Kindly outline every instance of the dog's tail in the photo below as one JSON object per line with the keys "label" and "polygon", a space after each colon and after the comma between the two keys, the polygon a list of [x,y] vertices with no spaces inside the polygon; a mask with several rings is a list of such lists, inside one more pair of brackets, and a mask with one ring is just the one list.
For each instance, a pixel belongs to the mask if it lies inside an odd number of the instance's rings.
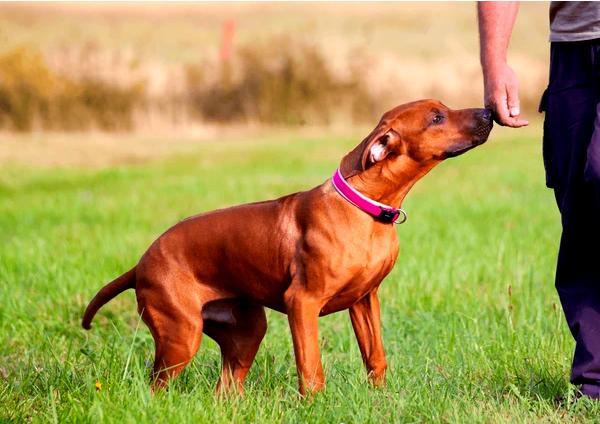
{"label": "dog's tail", "polygon": [[122,292],[128,289],[135,288],[136,278],[136,267],[123,274],[105,286],[99,291],[86,308],[82,321],[82,327],[88,331],[91,327],[91,322],[98,310],[105,304]]}

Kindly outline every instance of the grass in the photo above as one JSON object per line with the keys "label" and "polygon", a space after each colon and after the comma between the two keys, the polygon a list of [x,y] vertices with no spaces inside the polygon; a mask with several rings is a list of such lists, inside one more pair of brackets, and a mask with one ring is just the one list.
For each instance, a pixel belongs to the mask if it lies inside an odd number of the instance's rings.
{"label": "grass", "polygon": [[133,292],[126,292],[102,309],[89,333],[79,328],[80,316],[88,300],[102,285],[134,264],[153,239],[174,222],[203,210],[270,197],[318,185],[330,175],[341,157],[361,136],[335,138],[296,135],[219,140],[198,144],[193,153],[154,162],[92,170],[77,168],[38,169],[27,165],[6,165],[0,175],[0,420],[23,422],[358,422],[576,422],[597,420],[600,407],[588,401],[573,401],[573,390],[568,381],[572,344],[553,286],[553,273],[560,228],[552,193],[544,187],[538,128],[533,130],[494,132],[491,143],[441,165],[415,187],[404,205],[410,214],[407,224],[398,227],[402,250],[397,265],[380,290],[384,338],[390,365],[387,385],[382,390],[368,387],[347,313],[334,314],[320,320],[322,355],[327,378],[326,391],[309,400],[299,400],[289,330],[284,316],[271,311],[268,316],[269,329],[247,381],[247,395],[243,398],[219,399],[212,394],[220,362],[217,345],[206,337],[196,358],[167,393],[151,398],[146,384],[154,347],[149,332],[137,317]]}

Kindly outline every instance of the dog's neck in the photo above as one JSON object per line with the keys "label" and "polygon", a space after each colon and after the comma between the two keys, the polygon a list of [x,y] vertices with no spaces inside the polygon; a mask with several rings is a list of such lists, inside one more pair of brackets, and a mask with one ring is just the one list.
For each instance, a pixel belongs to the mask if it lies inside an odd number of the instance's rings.
{"label": "dog's neck", "polygon": [[391,161],[386,160],[364,171],[349,178],[348,181],[353,187],[364,195],[375,201],[397,208],[401,207],[404,199],[414,184],[435,166],[437,162],[432,162],[425,164],[420,163],[407,156],[400,156]]}

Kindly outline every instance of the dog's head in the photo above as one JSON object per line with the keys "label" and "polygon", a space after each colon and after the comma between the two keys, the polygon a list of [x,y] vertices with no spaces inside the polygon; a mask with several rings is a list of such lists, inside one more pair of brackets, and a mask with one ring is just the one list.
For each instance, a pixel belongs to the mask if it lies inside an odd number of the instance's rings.
{"label": "dog's head", "polygon": [[399,106],[385,113],[376,128],[353,150],[343,158],[340,167],[342,175],[346,178],[364,171],[375,165],[404,156],[426,166],[434,164],[447,158],[457,156],[486,141],[493,124],[491,111],[486,109],[472,109],[452,110],[436,100],[421,100]]}

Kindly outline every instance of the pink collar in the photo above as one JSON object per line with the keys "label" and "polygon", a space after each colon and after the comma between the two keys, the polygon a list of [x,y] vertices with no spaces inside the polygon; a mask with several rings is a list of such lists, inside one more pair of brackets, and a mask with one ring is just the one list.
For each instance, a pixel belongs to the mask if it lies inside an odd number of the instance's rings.
{"label": "pink collar", "polygon": [[402,224],[407,220],[407,214],[402,208],[397,209],[373,200],[365,196],[352,187],[344,178],[338,167],[332,178],[333,185],[337,192],[347,201],[366,213],[383,222],[388,223]]}

